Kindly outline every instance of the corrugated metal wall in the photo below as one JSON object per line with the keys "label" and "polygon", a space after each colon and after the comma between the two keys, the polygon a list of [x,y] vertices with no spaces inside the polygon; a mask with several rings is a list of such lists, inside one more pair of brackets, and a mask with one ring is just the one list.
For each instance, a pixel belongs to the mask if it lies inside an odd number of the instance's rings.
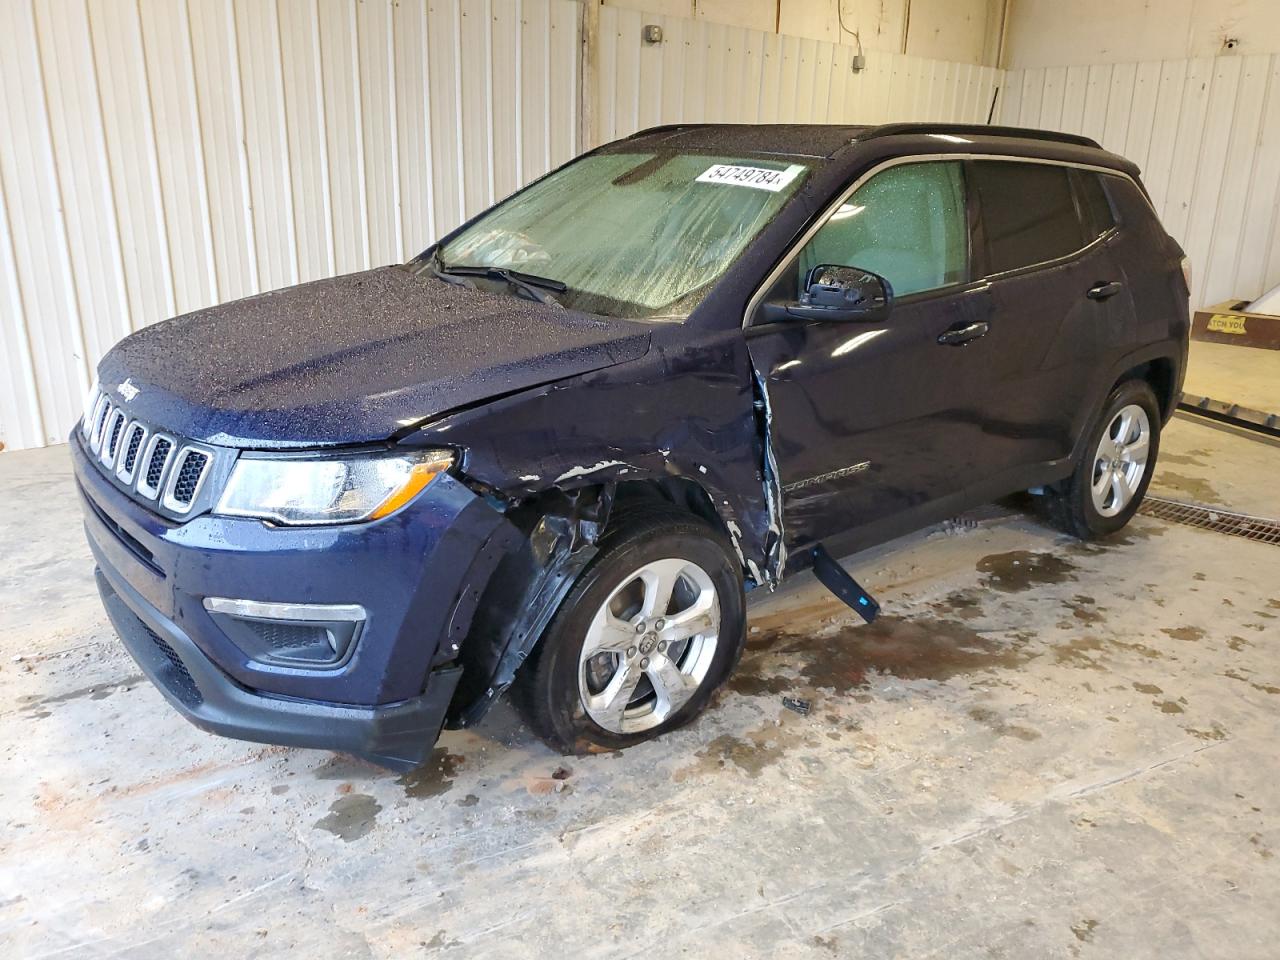
{"label": "corrugated metal wall", "polygon": [[1140,164],[1155,205],[1169,231],[1179,240],[1193,262],[1193,304],[1208,305],[1234,297],[1253,299],[1280,280],[1280,55],[1254,55],[1008,71],[999,113],[1002,122],[1084,133]]}
{"label": "corrugated metal wall", "polygon": [[121,335],[165,317],[265,289],[405,259],[453,226],[576,152],[579,4],[564,0],[3,0],[0,11],[0,254],[0,438],[10,449],[61,441],[76,418],[93,364]]}
{"label": "corrugated metal wall", "polygon": [[[404,259],[446,230],[577,152],[580,5],[563,0],[2,0],[0,22],[6,53],[0,60],[0,440],[11,449],[61,441],[72,427],[96,359],[126,333],[163,318],[266,289]],[[646,125],[685,120],[874,122],[892,119],[986,120],[998,70],[873,52],[863,74],[849,70],[850,47],[605,7],[599,37],[598,137],[608,140]],[[662,23],[667,42],[652,47],[641,43],[641,25]]]}
{"label": "corrugated metal wall", "polygon": [[[688,121],[873,123],[912,120],[936,120],[986,123],[1001,71],[993,68],[873,51],[867,55],[867,69],[855,74],[851,69],[852,46],[761,32],[698,20],[672,18],[605,6],[600,13],[600,110],[598,138],[603,142],[655,124]],[[643,44],[640,31],[645,23],[662,26],[665,40],[658,44]]]}

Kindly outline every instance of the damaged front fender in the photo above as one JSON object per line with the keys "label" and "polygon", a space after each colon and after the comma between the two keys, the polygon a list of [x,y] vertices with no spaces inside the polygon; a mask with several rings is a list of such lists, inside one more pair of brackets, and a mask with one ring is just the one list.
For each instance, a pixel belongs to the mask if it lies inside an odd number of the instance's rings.
{"label": "damaged front fender", "polygon": [[673,490],[697,490],[696,507],[705,506],[738,552],[748,586],[776,584],[786,559],[776,469],[770,452],[768,399],[754,373],[740,332],[711,334],[672,327],[655,334],[653,349],[642,359],[524,391],[445,416],[426,425],[407,442],[429,446],[446,444],[462,451],[460,468],[465,481],[490,498],[525,535],[525,543],[501,564],[491,580],[462,653],[466,668],[451,723],[472,724],[512,680],[583,568],[590,561],[616,495],[643,483],[674,499]]}

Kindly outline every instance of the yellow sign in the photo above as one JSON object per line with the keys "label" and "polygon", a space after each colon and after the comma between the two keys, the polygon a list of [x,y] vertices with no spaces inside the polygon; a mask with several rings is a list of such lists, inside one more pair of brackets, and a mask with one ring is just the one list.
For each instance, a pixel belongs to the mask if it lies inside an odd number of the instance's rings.
{"label": "yellow sign", "polygon": [[1214,314],[1207,322],[1207,331],[1240,335],[1247,334],[1244,317],[1220,314]]}

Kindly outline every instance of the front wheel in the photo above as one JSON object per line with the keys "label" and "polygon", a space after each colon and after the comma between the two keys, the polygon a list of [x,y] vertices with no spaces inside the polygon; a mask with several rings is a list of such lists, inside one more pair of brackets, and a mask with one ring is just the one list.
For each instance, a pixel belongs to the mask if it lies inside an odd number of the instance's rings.
{"label": "front wheel", "polygon": [[1116,388],[1109,397],[1082,458],[1068,479],[1046,490],[1045,498],[1051,520],[1065,531],[1085,541],[1104,537],[1124,527],[1138,509],[1154,472],[1160,441],[1161,418],[1158,403],[1149,385],[1143,381],[1127,381]]}
{"label": "front wheel", "polygon": [[623,519],[601,539],[600,552],[569,593],[532,658],[518,678],[513,693],[516,704],[534,730],[551,745],[567,753],[620,748],[658,736],[689,721],[701,711],[737,661],[744,639],[745,605],[741,572],[728,542],[699,518],[665,507],[647,507],[642,514]]}

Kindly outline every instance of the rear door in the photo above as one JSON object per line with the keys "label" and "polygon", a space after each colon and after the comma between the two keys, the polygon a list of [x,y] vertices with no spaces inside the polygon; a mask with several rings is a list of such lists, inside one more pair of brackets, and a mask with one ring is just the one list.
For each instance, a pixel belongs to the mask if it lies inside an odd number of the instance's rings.
{"label": "rear door", "polygon": [[995,158],[970,161],[967,174],[979,209],[974,251],[990,286],[993,310],[992,327],[1000,329],[1002,349],[991,354],[987,377],[985,453],[994,474],[1068,458],[1084,421],[1098,370],[1109,365],[1122,341],[1132,336],[1132,300],[1111,247],[1116,236],[1114,215],[1095,174],[1060,164]]}

